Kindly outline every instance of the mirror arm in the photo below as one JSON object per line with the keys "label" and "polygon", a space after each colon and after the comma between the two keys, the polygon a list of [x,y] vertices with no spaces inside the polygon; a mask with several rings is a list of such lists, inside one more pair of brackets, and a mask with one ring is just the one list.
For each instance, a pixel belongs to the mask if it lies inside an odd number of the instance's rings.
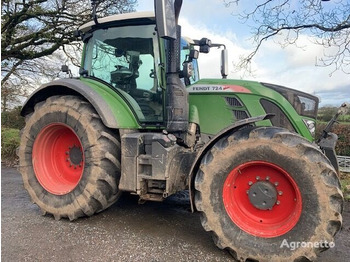
{"label": "mirror arm", "polygon": [[226,48],[227,47],[223,44],[213,44],[213,43],[209,46],[212,47],[219,47],[217,48],[223,47],[225,50]]}

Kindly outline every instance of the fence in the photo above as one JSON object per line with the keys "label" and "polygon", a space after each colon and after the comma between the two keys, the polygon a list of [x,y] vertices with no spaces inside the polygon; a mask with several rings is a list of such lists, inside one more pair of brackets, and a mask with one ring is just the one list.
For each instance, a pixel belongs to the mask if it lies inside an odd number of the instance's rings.
{"label": "fence", "polygon": [[350,173],[350,157],[348,156],[337,156],[338,163],[339,165],[339,169],[340,171]]}

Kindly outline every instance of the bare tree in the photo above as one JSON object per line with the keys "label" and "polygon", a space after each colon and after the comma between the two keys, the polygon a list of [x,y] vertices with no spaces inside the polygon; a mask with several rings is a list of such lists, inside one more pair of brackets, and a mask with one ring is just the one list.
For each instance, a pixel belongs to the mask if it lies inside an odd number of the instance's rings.
{"label": "bare tree", "polygon": [[[315,0],[296,1],[288,0],[264,0],[255,5],[249,3],[249,5],[244,5],[244,11],[236,14],[244,23],[253,24],[252,31],[255,48],[250,54],[242,58],[239,65],[240,68],[248,68],[253,58],[259,50],[264,41],[283,35],[283,41],[278,42],[284,47],[290,45],[296,44],[301,34],[305,34],[316,44],[323,46],[324,53],[322,57],[317,58],[317,65],[326,66],[333,66],[333,71],[340,70],[348,74],[350,73],[350,4],[349,0],[333,0],[329,1]],[[239,0],[224,0],[225,6],[238,5],[240,8],[244,3]]]}
{"label": "bare tree", "polygon": [[[60,68],[57,64],[57,60],[69,61],[74,64],[79,63],[79,59],[76,55],[72,55],[72,50],[81,49],[80,44],[76,40],[74,33],[77,28],[84,23],[91,20],[91,12],[90,1],[86,0],[6,0],[1,2],[2,15],[1,20],[1,71],[2,75],[1,85],[9,90],[18,90],[14,93],[25,95],[26,91],[20,90],[24,85],[32,85],[40,81],[36,78],[45,77],[49,79],[56,77]],[[97,14],[102,16],[133,11],[137,0],[108,0],[106,1],[101,1],[97,10]],[[2,108],[5,109],[8,107],[2,99]],[[72,49],[71,45],[76,46]]]}

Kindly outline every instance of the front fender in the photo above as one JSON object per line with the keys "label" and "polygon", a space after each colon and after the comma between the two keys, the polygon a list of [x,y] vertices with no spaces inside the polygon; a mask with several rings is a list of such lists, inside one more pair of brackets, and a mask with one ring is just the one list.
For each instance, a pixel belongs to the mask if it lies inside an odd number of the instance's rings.
{"label": "front fender", "polygon": [[21,115],[24,116],[33,111],[36,103],[46,100],[48,97],[56,95],[76,95],[84,97],[95,109],[101,118],[105,126],[112,128],[141,128],[129,106],[118,93],[114,91],[110,88],[93,80],[85,80],[84,82],[78,79],[60,79],[43,85],[32,94],[27,100],[22,108]]}
{"label": "front fender", "polygon": [[256,122],[265,120],[270,119],[275,116],[273,115],[275,114],[265,114],[267,115],[256,116],[258,117],[253,117],[241,120],[236,122],[232,125],[222,130],[206,144],[202,147],[200,152],[197,155],[194,161],[190,170],[189,177],[188,186],[189,184],[189,192],[191,208],[191,209],[193,213],[195,209],[194,202],[194,181],[195,175],[198,169],[202,159],[207,152],[215,145],[215,143],[225,136],[238,130],[242,128],[243,127]]}

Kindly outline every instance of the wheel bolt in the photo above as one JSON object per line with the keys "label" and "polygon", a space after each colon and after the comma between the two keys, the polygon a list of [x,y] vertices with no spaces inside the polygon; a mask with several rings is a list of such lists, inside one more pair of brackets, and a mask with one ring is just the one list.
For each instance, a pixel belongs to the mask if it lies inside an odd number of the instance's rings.
{"label": "wheel bolt", "polygon": [[277,187],[279,184],[280,183],[276,182],[273,184]]}
{"label": "wheel bolt", "polygon": [[279,205],[280,205],[280,201],[277,201],[276,204]]}
{"label": "wheel bolt", "polygon": [[280,196],[284,194],[282,193],[284,192],[280,191],[278,193]]}
{"label": "wheel bolt", "polygon": [[269,181],[270,179],[270,177],[268,175],[266,178],[266,181]]}
{"label": "wheel bolt", "polygon": [[260,176],[258,176],[257,175],[256,180],[260,180]]}
{"label": "wheel bolt", "polygon": [[249,190],[247,190],[246,193],[249,194]]}
{"label": "wheel bolt", "polygon": [[251,181],[249,181],[248,184],[250,186],[254,183]]}
{"label": "wheel bolt", "polygon": [[69,155],[69,151],[65,151],[67,152],[64,154]]}

